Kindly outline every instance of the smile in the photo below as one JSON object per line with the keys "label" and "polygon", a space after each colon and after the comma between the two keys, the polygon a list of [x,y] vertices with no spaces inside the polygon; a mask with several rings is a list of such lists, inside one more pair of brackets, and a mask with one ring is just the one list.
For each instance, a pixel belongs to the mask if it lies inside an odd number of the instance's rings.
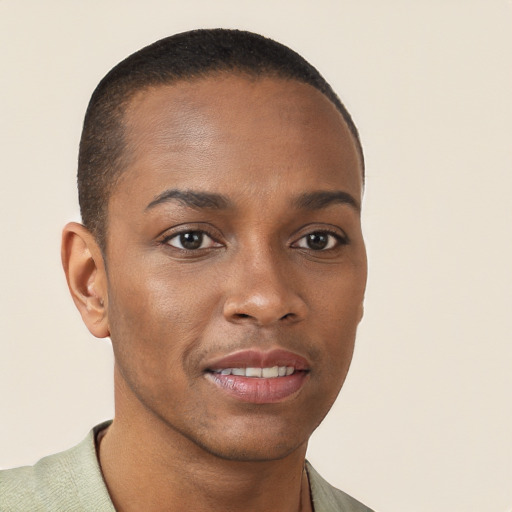
{"label": "smile", "polygon": [[203,374],[209,382],[213,384],[215,388],[231,400],[260,404],[266,404],[283,402],[294,398],[302,389],[310,377],[310,365],[308,361],[297,354],[281,349],[275,349],[264,352],[257,350],[245,350],[226,355],[209,362],[206,367]]}
{"label": "smile", "polygon": [[258,367],[236,368],[228,368],[213,370],[213,373],[224,375],[231,375],[254,378],[275,378],[289,376],[295,372],[295,368],[292,366],[275,366],[271,367],[266,367],[262,368]]}

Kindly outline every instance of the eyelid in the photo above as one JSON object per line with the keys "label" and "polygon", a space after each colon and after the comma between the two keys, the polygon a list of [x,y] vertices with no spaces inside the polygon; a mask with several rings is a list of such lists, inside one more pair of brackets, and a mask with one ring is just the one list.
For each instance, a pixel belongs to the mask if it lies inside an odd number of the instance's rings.
{"label": "eyelid", "polygon": [[340,246],[346,245],[351,241],[344,231],[340,228],[329,225],[309,225],[298,231],[303,233],[299,236],[294,237],[294,241],[289,245],[293,248],[296,248],[310,250],[314,250],[307,247],[301,247],[297,245],[299,241],[312,234],[319,233],[330,235],[336,239],[338,243],[334,247],[326,249],[313,251],[318,253],[333,250]]}
{"label": "eyelid", "polygon": [[167,245],[177,250],[181,251],[194,252],[201,249],[191,250],[184,248],[180,248],[169,244],[169,241],[182,235],[188,233],[201,233],[212,240],[216,244],[211,247],[203,248],[204,249],[225,247],[225,245],[222,241],[222,235],[215,229],[212,226],[208,225],[192,223],[182,224],[166,230],[159,236],[158,244]]}
{"label": "eyelid", "polygon": [[[331,240],[328,240],[326,247],[319,249],[313,249],[307,246],[307,237],[310,235],[305,235],[295,242],[295,246],[300,248],[305,249],[313,250],[319,252],[327,251],[333,249],[339,245],[341,241],[339,237],[333,235],[333,234],[325,232],[321,232],[331,238]],[[304,245],[300,245],[302,241],[304,241]]]}
{"label": "eyelid", "polygon": [[[207,232],[199,230],[187,230],[181,232],[175,233],[167,237],[162,241],[166,244],[177,249],[184,251],[197,251],[203,249],[208,249],[218,247],[222,247],[222,245],[218,242],[211,236]],[[179,247],[170,243],[170,241],[175,239],[179,240],[181,236],[188,233],[199,233],[210,240],[211,244],[207,247],[200,247],[196,249],[188,249],[183,246]]]}

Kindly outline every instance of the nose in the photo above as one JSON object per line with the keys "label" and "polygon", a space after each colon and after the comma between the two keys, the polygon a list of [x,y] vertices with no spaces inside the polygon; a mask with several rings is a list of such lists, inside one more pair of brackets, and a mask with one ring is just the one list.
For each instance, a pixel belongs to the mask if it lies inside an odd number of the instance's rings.
{"label": "nose", "polygon": [[299,291],[300,284],[291,267],[292,263],[288,261],[280,261],[278,256],[267,250],[241,260],[233,266],[227,284],[228,291],[223,310],[224,316],[231,323],[251,323],[262,327],[277,324],[290,324],[299,322],[307,316],[307,305]]}

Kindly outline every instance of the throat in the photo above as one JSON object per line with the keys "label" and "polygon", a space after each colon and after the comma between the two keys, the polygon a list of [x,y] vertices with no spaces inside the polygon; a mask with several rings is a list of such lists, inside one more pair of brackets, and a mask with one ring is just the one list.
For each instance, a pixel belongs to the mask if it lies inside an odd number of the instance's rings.
{"label": "throat", "polygon": [[304,449],[281,460],[261,462],[243,462],[223,460],[211,457],[201,461],[194,457],[186,458],[180,451],[164,454],[163,446],[158,454],[148,452],[140,437],[137,442],[132,438],[122,439],[123,429],[116,429],[115,421],[110,427],[99,432],[96,438],[98,457],[106,485],[114,506],[118,512],[176,510],[193,510],[197,512],[216,510],[254,512],[268,512],[276,510],[283,512],[313,512],[307,472],[304,467]]}

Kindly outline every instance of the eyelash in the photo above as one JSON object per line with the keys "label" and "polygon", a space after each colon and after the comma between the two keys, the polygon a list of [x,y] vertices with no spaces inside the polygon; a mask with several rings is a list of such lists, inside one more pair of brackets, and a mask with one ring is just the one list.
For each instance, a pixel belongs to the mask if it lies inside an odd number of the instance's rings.
{"label": "eyelash", "polygon": [[[320,229],[309,232],[301,237],[290,246],[294,247],[312,251],[316,253],[325,252],[329,251],[334,250],[340,246],[347,245],[349,242],[348,237],[332,230],[326,229]],[[302,247],[298,245],[300,241],[305,240],[307,245],[307,237],[311,237],[314,235],[325,235],[331,238],[331,241],[328,241],[326,248],[318,249],[313,249],[310,247]],[[329,247],[331,243],[332,239],[334,239],[333,246]]]}
{"label": "eyelash", "polygon": [[[199,229],[188,229],[169,235],[162,239],[161,244],[166,245],[183,252],[192,253],[212,249],[222,248],[223,246],[216,238],[206,231]],[[327,229],[318,229],[305,234],[290,245],[290,247],[319,253],[331,251],[349,243],[348,238],[335,231]],[[187,235],[199,235],[199,247],[187,248],[183,246],[184,240],[180,237],[184,237]],[[325,247],[313,248],[308,245],[308,239],[314,243],[313,237],[317,237],[326,236],[328,237]],[[174,239],[178,240],[180,247],[169,243]],[[205,237],[209,238],[208,247],[202,247],[205,242]]]}
{"label": "eyelash", "polygon": [[[192,252],[201,250],[217,248],[221,248],[222,244],[215,239],[212,235],[205,231],[200,229],[188,229],[190,230],[185,230],[169,235],[162,239],[161,243],[164,245],[168,245],[172,247],[181,251]],[[183,247],[183,244],[180,238],[192,234],[201,235],[201,246],[193,249]],[[204,242],[204,237],[206,237],[211,241],[208,243],[212,244],[208,247],[201,247]],[[177,239],[180,243],[181,247],[176,247],[170,243],[172,239]]]}

